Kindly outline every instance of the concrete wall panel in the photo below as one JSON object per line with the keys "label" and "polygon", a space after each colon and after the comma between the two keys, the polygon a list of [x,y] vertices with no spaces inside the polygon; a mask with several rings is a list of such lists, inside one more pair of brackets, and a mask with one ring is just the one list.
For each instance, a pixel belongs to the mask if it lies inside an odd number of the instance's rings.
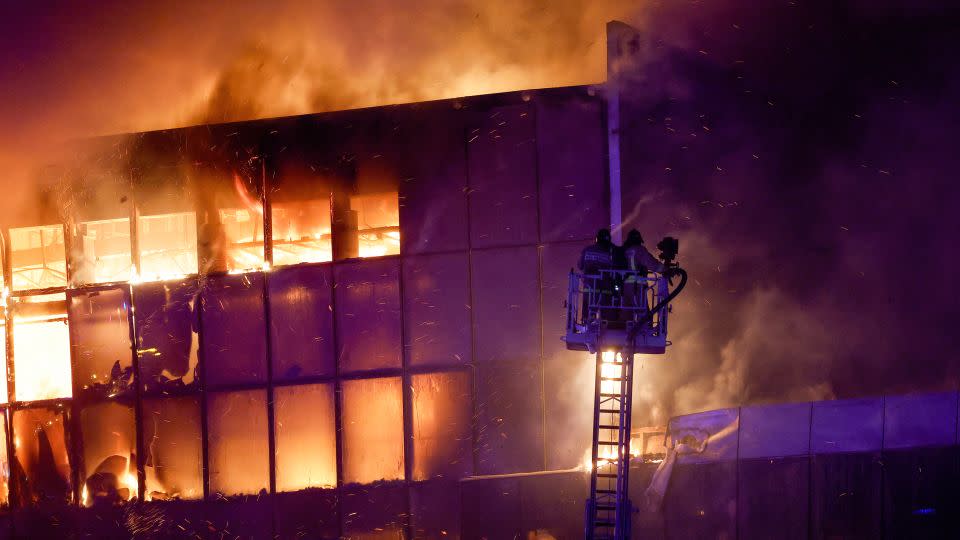
{"label": "concrete wall panel", "polygon": [[809,512],[809,457],[803,457],[745,460],[739,464],[738,506],[739,540],[772,538],[805,540],[808,536]]}
{"label": "concrete wall panel", "polygon": [[813,406],[811,438],[811,453],[865,452],[878,450],[882,447],[883,431],[883,398],[878,398],[815,402]]}
{"label": "concrete wall panel", "polygon": [[408,257],[403,260],[405,348],[409,365],[456,365],[469,363],[471,359],[470,269],[467,256],[464,252],[413,257]]}
{"label": "concrete wall panel", "polygon": [[890,396],[885,398],[884,417],[883,449],[953,445],[957,439],[958,392],[953,392],[899,396]]}
{"label": "concrete wall panel", "polygon": [[291,380],[303,377],[333,375],[336,371],[333,329],[332,291],[332,272],[330,266],[305,266],[278,269],[270,274],[268,282],[271,319],[271,342],[274,380]]}
{"label": "concrete wall panel", "polygon": [[741,418],[739,448],[739,457],[742,459],[804,455],[808,454],[810,449],[810,426],[812,405],[808,403],[783,404],[747,407],[741,408]]}
{"label": "concrete wall panel", "polygon": [[539,96],[536,102],[537,144],[540,185],[540,222],[542,241],[549,242],[572,240],[586,240],[593,237],[599,228],[606,227],[609,220],[605,121],[603,115],[605,111],[600,101],[586,98],[572,99],[568,96],[558,99]]}
{"label": "concrete wall panel", "polygon": [[506,361],[531,363],[540,356],[540,329],[538,271],[538,254],[535,246],[477,251],[472,253],[472,306],[474,313],[475,362],[480,364],[497,361]]}
{"label": "concrete wall panel", "polygon": [[340,350],[338,356],[341,372],[348,372],[387,368],[399,368],[401,364],[401,304],[399,286],[399,263],[397,258],[386,258],[361,260],[335,265],[334,270],[335,313]]}
{"label": "concrete wall panel", "polygon": [[538,242],[537,165],[535,131],[532,106],[525,104],[492,108],[472,113],[467,134],[467,147],[469,186],[470,231],[471,247],[481,247],[530,244]]}

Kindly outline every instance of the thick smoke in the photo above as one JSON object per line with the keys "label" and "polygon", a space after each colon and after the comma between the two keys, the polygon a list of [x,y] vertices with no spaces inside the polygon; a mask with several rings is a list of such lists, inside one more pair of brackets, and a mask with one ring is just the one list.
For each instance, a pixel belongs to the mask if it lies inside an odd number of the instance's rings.
{"label": "thick smoke", "polygon": [[854,6],[828,2],[723,5],[699,3],[674,4],[652,10],[640,36],[640,53],[624,73],[624,176],[640,182],[627,187],[626,220],[653,239],[667,233],[681,237],[681,256],[692,277],[688,291],[676,302],[668,356],[645,360],[637,417],[663,423],[666,415],[741,404],[955,388],[958,352],[950,327],[958,320],[955,238],[960,210],[960,191],[953,180],[958,163],[951,132],[956,123],[960,77],[952,59],[960,49],[954,30],[956,11],[875,3]]}

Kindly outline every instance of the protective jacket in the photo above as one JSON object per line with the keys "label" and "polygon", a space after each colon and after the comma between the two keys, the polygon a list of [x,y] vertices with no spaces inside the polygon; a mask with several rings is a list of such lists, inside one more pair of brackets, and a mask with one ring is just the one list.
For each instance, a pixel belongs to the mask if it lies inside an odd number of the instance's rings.
{"label": "protective jacket", "polygon": [[650,272],[662,273],[665,269],[663,264],[647,250],[643,244],[636,244],[624,249],[624,255],[628,269],[635,271],[645,269]]}
{"label": "protective jacket", "polygon": [[600,244],[593,244],[586,247],[582,250],[578,266],[581,271],[586,274],[595,274],[602,269],[609,269],[613,267],[614,259],[614,247],[611,243],[606,245]]}

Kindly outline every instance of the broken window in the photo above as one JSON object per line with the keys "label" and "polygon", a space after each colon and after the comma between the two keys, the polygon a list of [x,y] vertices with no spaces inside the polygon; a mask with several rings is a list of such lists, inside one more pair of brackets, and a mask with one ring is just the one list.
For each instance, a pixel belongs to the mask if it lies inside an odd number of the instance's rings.
{"label": "broken window", "polygon": [[63,225],[51,225],[10,229],[12,283],[14,291],[60,287],[67,286],[66,271],[66,262]]}
{"label": "broken window", "polygon": [[66,503],[72,501],[72,493],[69,456],[66,444],[67,407],[61,404],[53,407],[15,410],[12,417],[16,461],[13,465],[13,474],[18,477],[17,487],[20,502],[28,504],[57,503]]}
{"label": "broken window", "polygon": [[268,437],[266,390],[208,393],[207,423],[208,431],[209,480],[211,492],[226,495],[256,494],[269,487]]}
{"label": "broken window", "polygon": [[197,284],[195,280],[190,279],[180,282],[139,283],[132,288],[137,346],[141,383],[147,393],[168,392],[195,386],[197,382],[196,372],[198,363],[197,321],[195,311],[197,300]]}
{"label": "broken window", "polygon": [[145,281],[152,281],[181,278],[198,272],[197,246],[197,233],[196,212],[189,211],[151,215],[139,215],[137,229],[140,263],[140,278]]}
{"label": "broken window", "polygon": [[135,499],[138,489],[135,420],[133,405],[114,402],[104,402],[84,408],[80,413],[82,447],[81,496],[81,505],[88,506],[107,504],[114,504]]}
{"label": "broken window", "polygon": [[130,225],[129,217],[119,218],[80,222],[74,228],[71,246],[71,279],[74,285],[128,281],[133,274]]}
{"label": "broken window", "polygon": [[313,262],[324,262],[332,260],[330,205],[329,195],[315,199],[289,202],[275,201],[271,202],[273,262],[274,266]]}
{"label": "broken window", "polygon": [[403,417],[401,381],[399,377],[392,378],[347,380],[342,385],[343,473],[345,483],[369,483],[374,481],[404,479]]}
{"label": "broken window", "polygon": [[202,465],[203,459],[201,422],[199,398],[190,396],[143,400],[143,421],[142,430],[146,479],[145,488],[145,500],[186,499],[200,499],[203,495]]}
{"label": "broken window", "polygon": [[72,292],[69,301],[69,314],[75,363],[75,373],[80,390],[102,397],[111,397],[133,390],[133,373],[128,312],[129,301],[126,289],[103,289],[97,290]]}
{"label": "broken window", "polygon": [[274,393],[275,415],[276,463],[276,491],[296,491],[308,488],[336,487],[336,451],[334,393],[332,384],[313,384],[309,385],[277,387]]}
{"label": "broken window", "polygon": [[358,246],[358,253],[360,257],[373,257],[400,254],[399,204],[398,195],[396,191],[381,193],[371,193],[350,196],[350,210],[356,214]]}
{"label": "broken window", "polygon": [[261,269],[264,264],[264,242],[263,209],[259,185],[260,176],[259,165],[255,171],[220,170],[212,167],[198,168],[194,173],[194,183],[203,189],[197,189],[198,245],[199,269],[201,273],[238,272]]}
{"label": "broken window", "polygon": [[45,295],[17,298],[13,304],[13,340],[15,395],[17,401],[31,401],[72,397],[69,331],[66,308],[66,295],[62,293]]}
{"label": "broken window", "polygon": [[413,375],[411,380],[412,394],[413,434],[414,445],[413,480],[418,481],[437,477],[458,478],[470,475],[472,468],[472,429],[471,425],[472,411],[471,386],[467,372],[453,372]]}
{"label": "broken window", "polygon": [[144,281],[178,279],[198,273],[198,251],[196,199],[184,165],[180,161],[183,157],[183,144],[182,133],[170,131],[144,134],[139,139],[137,152],[133,155],[134,181],[134,192],[137,208],[137,253],[139,260],[139,278]]}

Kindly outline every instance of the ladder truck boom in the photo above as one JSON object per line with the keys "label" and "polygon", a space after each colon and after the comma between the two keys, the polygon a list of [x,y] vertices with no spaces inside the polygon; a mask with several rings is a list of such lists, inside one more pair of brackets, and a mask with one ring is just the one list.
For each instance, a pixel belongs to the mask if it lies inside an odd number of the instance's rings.
{"label": "ladder truck boom", "polygon": [[[596,355],[596,366],[591,463],[590,493],[585,512],[585,539],[590,540],[629,540],[632,506],[628,496],[630,451],[632,387],[634,354],[664,354],[668,344],[667,333],[670,302],[684,289],[688,275],[675,261],[679,243],[669,236],[658,244],[663,272],[649,272],[645,270],[602,269],[589,273],[570,272],[567,304],[567,326],[564,338],[568,349],[586,351]],[[680,282],[670,290],[671,283],[674,276],[680,276]]]}

